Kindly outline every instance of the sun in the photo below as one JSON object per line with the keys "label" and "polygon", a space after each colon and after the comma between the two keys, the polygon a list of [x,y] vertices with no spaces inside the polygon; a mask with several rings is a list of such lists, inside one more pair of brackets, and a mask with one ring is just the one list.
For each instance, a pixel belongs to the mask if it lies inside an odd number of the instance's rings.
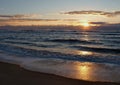
{"label": "sun", "polygon": [[91,25],[87,22],[83,22],[81,25],[85,27],[89,27]]}

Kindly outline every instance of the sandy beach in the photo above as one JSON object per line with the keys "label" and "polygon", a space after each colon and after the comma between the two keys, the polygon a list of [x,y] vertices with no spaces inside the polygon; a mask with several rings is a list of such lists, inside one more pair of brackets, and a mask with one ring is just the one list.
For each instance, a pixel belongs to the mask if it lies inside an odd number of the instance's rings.
{"label": "sandy beach", "polygon": [[1,66],[0,73],[0,85],[120,85],[119,83],[113,83],[97,82],[91,82],[79,80],[71,79],[58,76],[50,74],[41,73],[37,72],[28,71],[20,67],[21,66],[11,64],[5,63],[0,62],[0,68]]}

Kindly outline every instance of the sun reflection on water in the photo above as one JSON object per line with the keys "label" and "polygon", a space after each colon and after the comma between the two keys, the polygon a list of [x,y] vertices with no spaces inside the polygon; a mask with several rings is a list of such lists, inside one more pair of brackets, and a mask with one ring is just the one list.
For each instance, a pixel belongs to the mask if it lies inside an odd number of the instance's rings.
{"label": "sun reflection on water", "polygon": [[77,51],[76,54],[85,56],[89,55],[93,55],[93,52],[85,51]]}
{"label": "sun reflection on water", "polygon": [[87,34],[82,36],[84,37],[81,39],[88,41],[90,40],[88,35]]}

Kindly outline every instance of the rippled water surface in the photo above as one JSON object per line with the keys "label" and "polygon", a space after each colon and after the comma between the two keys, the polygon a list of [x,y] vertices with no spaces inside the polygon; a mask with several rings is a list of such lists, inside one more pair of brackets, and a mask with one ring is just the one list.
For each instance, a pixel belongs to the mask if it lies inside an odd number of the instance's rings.
{"label": "rippled water surface", "polygon": [[[0,30],[0,51],[9,55],[13,55],[17,57],[1,57],[1,60],[14,61],[22,61],[22,63],[24,59],[24,63],[23,67],[25,67],[29,69],[37,69],[37,71],[42,69],[45,73],[46,66],[44,66],[45,68],[40,68],[41,64],[45,65],[48,63],[43,63],[43,60],[38,60],[40,59],[48,59],[48,61],[44,60],[44,62],[50,62],[51,69],[47,67],[47,69],[48,69],[53,73],[61,75],[67,77],[93,81],[102,81],[106,79],[106,81],[119,82],[120,82],[120,80],[112,80],[108,75],[112,73],[111,77],[112,76],[119,77],[114,73],[117,72],[120,68],[120,29],[106,29],[102,28],[104,29],[94,29],[88,30],[68,29],[40,29],[36,30],[32,29],[33,30]],[[26,63],[25,62],[30,60],[34,60],[34,62],[32,61],[28,64],[32,66],[31,67]],[[60,68],[62,68],[64,69],[60,71],[56,70]],[[111,68],[114,68],[114,66],[117,68],[111,71]],[[106,74],[105,76],[101,75],[102,73]],[[66,71],[69,70],[68,74],[64,71]],[[54,63],[53,59],[54,60],[56,61]],[[59,68],[55,67],[58,66]],[[57,69],[53,69],[54,68],[56,68]],[[117,74],[120,75],[120,73]],[[34,63],[37,62],[39,63]],[[56,66],[53,65],[55,64]],[[95,70],[90,70],[93,69]],[[60,72],[61,74],[58,73]],[[99,73],[94,73],[97,72]],[[82,75],[81,77],[79,76]]]}

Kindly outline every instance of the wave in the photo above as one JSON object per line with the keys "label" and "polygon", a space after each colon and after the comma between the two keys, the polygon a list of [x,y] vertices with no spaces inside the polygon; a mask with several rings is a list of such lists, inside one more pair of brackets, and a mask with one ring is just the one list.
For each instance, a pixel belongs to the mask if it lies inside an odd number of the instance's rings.
{"label": "wave", "polygon": [[82,40],[74,39],[53,39],[49,40],[46,41],[50,41],[53,42],[66,43],[72,43],[70,44],[76,43],[89,44],[102,44],[102,43],[91,41]]}
{"label": "wave", "polygon": [[107,37],[103,37],[107,40],[119,40],[120,38],[120,36],[109,36]]}
{"label": "wave", "polygon": [[115,53],[120,54],[120,49],[116,48],[117,49],[111,48],[103,48],[93,47],[81,46],[72,46],[72,48],[76,48],[80,50],[92,51],[95,52],[108,53],[112,53],[117,54]]}
{"label": "wave", "polygon": [[118,32],[110,32],[112,33],[108,32],[104,32],[106,33],[103,32],[99,34],[102,35],[110,35],[111,36],[112,35],[114,36],[118,35],[119,37],[120,33]]}
{"label": "wave", "polygon": [[120,66],[120,57],[116,56],[108,56],[110,57],[106,56],[101,56],[89,55],[85,57],[85,56],[78,55],[72,54],[66,54],[58,52],[55,52],[43,50],[36,49],[31,47],[32,46],[28,47],[17,45],[10,45],[10,44],[8,45],[4,44],[0,44],[0,50],[3,52],[14,55],[19,56],[21,56],[25,58],[26,56],[29,57],[27,56],[34,58],[51,58],[60,59],[69,60],[80,61],[91,62],[104,63],[119,64]]}
{"label": "wave", "polygon": [[49,47],[50,48],[57,47],[57,45],[49,45],[39,44],[41,43],[38,44],[35,42],[24,41],[18,40],[4,40],[3,42],[12,44],[16,44],[20,45],[18,44],[23,45],[31,46],[42,47],[46,48]]}

